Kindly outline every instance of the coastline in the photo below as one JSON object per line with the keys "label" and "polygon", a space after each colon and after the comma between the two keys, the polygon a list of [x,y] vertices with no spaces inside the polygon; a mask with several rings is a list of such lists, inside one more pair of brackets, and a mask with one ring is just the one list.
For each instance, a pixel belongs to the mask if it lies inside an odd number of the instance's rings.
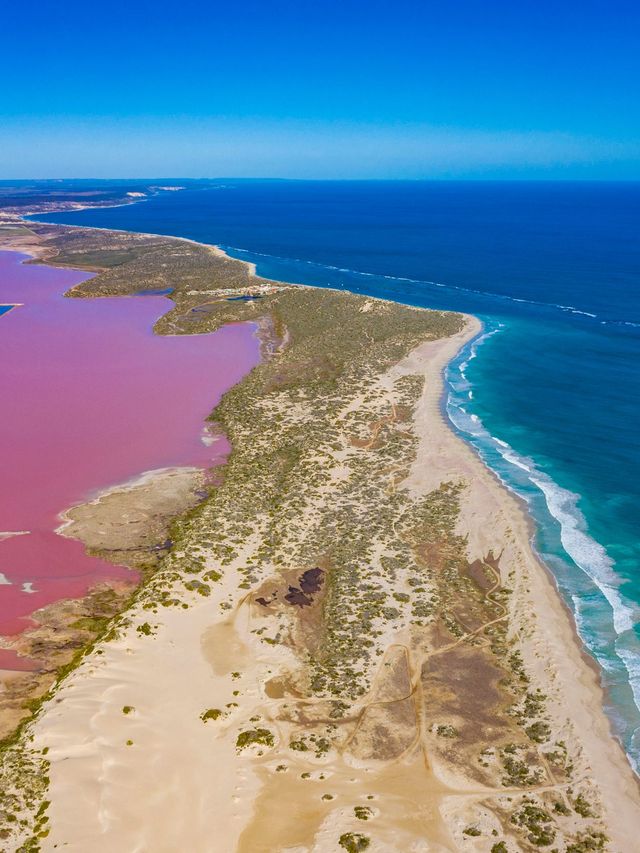
{"label": "coastline", "polygon": [[[537,638],[534,643],[548,650],[550,640],[555,641],[551,657],[541,651],[534,653],[538,661],[554,659],[553,678],[571,692],[567,702],[567,717],[579,713],[578,724],[581,731],[588,731],[592,726],[594,736],[589,743],[598,748],[592,758],[594,773],[601,787],[605,785],[609,824],[620,822],[626,831],[615,839],[621,850],[632,850],[635,843],[632,815],[640,793],[640,779],[635,772],[603,709],[604,694],[599,665],[587,651],[577,631],[573,614],[560,593],[553,573],[537,552],[532,542],[535,531],[535,523],[524,500],[499,479],[497,474],[482,461],[475,449],[456,433],[443,406],[446,394],[444,376],[447,365],[465,344],[481,331],[481,324],[475,319],[477,326],[473,333],[458,345],[442,346],[443,356],[440,363],[430,366],[431,375],[439,370],[440,382],[431,384],[431,393],[426,393],[423,405],[434,419],[439,415],[440,422],[457,447],[461,467],[467,467],[461,460],[466,459],[471,469],[478,472],[476,477],[487,481],[490,490],[503,495],[505,504],[512,503],[511,517],[522,552],[529,551],[530,575],[534,612],[544,614],[544,629],[539,622],[532,632],[540,634],[542,629],[548,638]],[[627,801],[626,806],[629,821],[626,827],[619,785],[620,776],[625,779]],[[609,752],[607,744],[610,738],[615,747]],[[434,441],[432,424],[429,437]],[[533,655],[530,664],[536,666]]]}
{"label": "coastline", "polygon": [[[539,670],[539,683],[549,685],[549,692],[562,696],[565,711],[577,725],[588,754],[580,758],[581,767],[588,768],[602,792],[607,824],[616,828],[611,834],[616,850],[633,851],[633,816],[638,804],[638,785],[621,747],[611,748],[611,731],[601,705],[602,691],[592,667],[588,667],[575,629],[546,569],[530,548],[530,519],[521,506],[463,440],[456,436],[442,415],[443,371],[450,358],[477,329],[472,319],[470,331],[442,341],[425,344],[394,368],[402,373],[413,359],[412,373],[418,365],[428,383],[415,417],[418,432],[430,462],[429,488],[441,477],[464,473],[483,485],[513,526],[515,543],[528,558],[526,581],[532,594],[517,598],[516,608],[528,609],[531,603],[544,617],[543,625],[529,624],[530,667]],[[49,809],[60,834],[53,837],[74,839],[84,845],[97,829],[89,822],[77,827],[77,816],[69,813],[64,803],[69,797],[74,801],[88,779],[114,750],[123,730],[116,716],[125,697],[132,702],[137,717],[153,716],[149,693],[156,690],[156,674],[164,657],[202,645],[205,657],[186,666],[188,683],[208,683],[207,689],[183,693],[177,701],[174,682],[176,666],[186,669],[182,657],[162,676],[163,694],[152,699],[165,709],[170,702],[173,722],[185,737],[184,718],[194,719],[194,729],[186,737],[199,738],[198,710],[211,700],[211,674],[207,666],[212,665],[220,682],[227,673],[226,653],[218,644],[234,646],[249,642],[249,627],[223,621],[214,631],[211,611],[197,607],[179,627],[175,619],[161,620],[173,637],[148,648],[129,631],[121,640],[103,649],[106,658],[75,673],[63,687],[66,715],[51,715],[36,727],[36,744],[50,746],[52,757],[52,791],[63,807]],[[257,816],[251,804],[259,800],[263,774],[247,776],[240,801],[225,784],[203,800],[219,815],[218,830],[224,850],[267,850],[249,828]],[[130,844],[132,826],[124,816],[127,792],[121,755],[118,774],[110,774],[108,831],[103,840],[94,841],[96,850],[108,849],[113,843]],[[104,691],[115,696],[102,711],[106,719],[101,737],[110,743],[104,756],[92,736],[83,734],[84,720]],[[72,756],[65,744],[72,730],[93,743],[81,766],[69,767]],[[142,721],[129,730],[144,753],[153,748],[146,736],[166,738],[172,726],[148,733]],[[189,798],[204,784],[212,756],[196,772],[196,783],[184,794]],[[169,827],[162,821],[157,837],[146,828],[142,835],[145,844],[158,845]],[[227,751],[224,776],[233,782],[233,760]],[[137,766],[134,790],[143,780],[151,785],[151,778]],[[426,468],[418,456],[412,477],[422,479]],[[201,825],[190,838],[196,850],[203,841]],[[251,664],[243,653],[243,676],[253,680]],[[317,837],[318,850],[332,849],[321,833]],[[226,802],[236,802],[231,814],[221,821]],[[235,581],[225,582],[221,596],[235,588]],[[98,806],[90,798],[85,803],[88,815]],[[64,763],[64,778],[55,771],[60,761]],[[442,470],[433,471],[434,458],[438,459]],[[154,810],[140,820],[145,827]],[[474,527],[474,536],[487,536]],[[557,689],[558,681],[566,686],[562,692]],[[117,672],[116,682],[108,670]],[[142,679],[142,689],[133,688]],[[441,797],[445,809],[448,796]],[[172,761],[179,760],[171,749]],[[482,552],[490,542],[482,542]]]}
{"label": "coastline", "polygon": [[[486,373],[474,374],[472,381],[467,378],[467,369],[482,343],[503,329],[505,324],[488,321],[487,330],[455,357],[447,370],[448,394],[446,410],[454,429],[521,504],[525,513],[533,522],[532,548],[551,578],[574,627],[587,664],[594,669],[602,688],[604,705],[614,738],[622,745],[635,775],[639,774],[637,740],[637,695],[633,652],[618,652],[618,642],[624,643],[632,632],[634,620],[633,599],[626,589],[620,554],[600,531],[591,528],[594,515],[582,504],[588,492],[577,483],[561,479],[560,472],[548,467],[543,458],[515,439],[505,422],[490,425],[493,412],[485,406],[484,414],[475,404],[476,388]],[[605,490],[601,504],[606,504],[608,499]]]}
{"label": "coastline", "polygon": [[[482,460],[476,448],[460,434],[446,412],[447,398],[444,378],[440,404],[444,418],[450,429],[477,458],[499,487],[509,492],[519,506],[527,524],[530,534],[530,546],[542,570],[550,581],[561,606],[571,626],[575,641],[586,665],[590,668],[596,678],[602,701],[606,690],[602,683],[602,666],[586,646],[578,632],[574,613],[558,587],[558,582],[554,573],[537,551],[533,542],[536,532],[536,522],[524,498],[495,472],[489,465]],[[149,232],[147,236],[190,244],[211,251],[215,256],[241,264],[248,269],[250,277],[259,278],[256,263],[231,256],[220,245],[204,243],[187,238],[158,234]],[[605,715],[608,722],[611,736],[620,747],[634,775],[640,785],[640,778],[629,758],[609,716]],[[89,229],[126,234],[137,233],[122,229],[113,229],[99,226],[61,225],[60,227],[72,229]],[[317,286],[294,282],[275,282],[281,284],[315,290]],[[367,296],[362,298],[384,302],[391,301],[380,297]],[[476,333],[461,345],[459,349],[481,334],[480,328]],[[148,199],[134,199],[124,204],[134,203]],[[458,354],[459,350],[451,355],[450,362]],[[342,292],[334,288],[323,288],[337,292]],[[38,221],[27,218],[26,223]],[[52,223],[39,223],[47,226]]]}
{"label": "coastline", "polygon": [[[600,707],[603,708],[606,690],[602,682],[602,666],[589,651],[579,634],[574,613],[561,591],[555,574],[534,545],[537,531],[536,522],[525,499],[483,460],[478,450],[464,438],[462,431],[458,430],[447,413],[448,395],[445,376],[449,365],[460,353],[463,347],[482,335],[482,324],[480,320],[480,327],[474,335],[462,343],[456,352],[452,353],[442,371],[442,391],[440,399],[440,411],[444,423],[480,463],[486,471],[493,479],[497,488],[507,491],[519,508],[523,521],[527,528],[530,548],[536,561],[552,587],[558,603],[570,627],[573,637],[573,641],[581,655],[584,663],[593,674],[600,697]],[[640,775],[636,770],[626,752],[609,716],[605,713],[611,736],[619,746],[639,786],[640,786]]]}
{"label": "coastline", "polygon": [[[475,456],[483,467],[495,480],[497,486],[508,491],[520,508],[530,533],[530,546],[542,570],[550,581],[561,606],[571,626],[576,643],[585,663],[593,672],[597,680],[601,696],[604,697],[604,689],[601,682],[601,665],[588,650],[579,635],[575,621],[575,615],[559,590],[554,573],[534,547],[533,541],[536,531],[536,523],[524,499],[481,459],[476,449],[459,434],[446,412],[447,398],[444,376],[446,366],[443,366],[442,383],[442,391],[439,402],[442,416],[452,433],[460,438],[465,447]],[[211,252],[215,256],[241,264],[248,269],[250,277],[259,278],[256,263],[231,256],[220,245],[204,243],[188,238],[149,232],[145,232],[144,236],[193,245]],[[138,233],[125,229],[119,229],[97,226],[70,225],[62,224],[53,226],[64,229],[93,230],[126,235]],[[38,213],[23,213],[15,217],[26,225],[30,223],[50,226],[53,224],[32,219]],[[482,334],[482,325],[479,319],[480,327],[448,358],[447,365],[452,361],[463,347]],[[611,736],[619,745],[640,785],[640,777],[634,770],[609,719]],[[99,207],[119,207],[146,201],[149,197],[133,199],[116,204],[99,205]],[[32,249],[26,253],[42,263],[49,261],[55,262],[55,257],[39,256],[37,250]],[[316,286],[295,282],[276,282],[283,285],[316,290]],[[394,303],[381,297],[365,296],[367,300]],[[95,205],[85,204],[73,210],[92,209]],[[120,486],[114,485],[104,490],[120,489]],[[338,292],[342,292],[334,288],[322,288]],[[61,514],[63,515],[74,507],[70,507]],[[142,472],[139,476],[144,477],[147,472]],[[471,319],[477,320],[473,315],[468,315]]]}
{"label": "coastline", "polygon": [[[48,395],[46,380],[21,386],[22,405],[14,404],[11,414],[27,426],[6,439],[16,459],[22,460],[18,470],[7,467],[4,484],[20,481],[19,500],[4,491],[5,523],[12,526],[4,541],[21,528],[36,535],[2,545],[8,581],[0,574],[4,592],[3,616],[16,614],[2,636],[2,683],[0,687],[0,742],[11,738],[14,730],[38,705],[38,700],[85,646],[105,629],[106,621],[119,611],[144,572],[149,572],[163,555],[172,518],[194,507],[205,495],[209,484],[203,470],[215,465],[226,452],[226,443],[205,443],[203,431],[211,405],[224,388],[225,377],[232,377],[257,349],[251,329],[190,345],[186,341],[166,342],[161,353],[150,336],[157,305],[167,311],[171,302],[138,300],[137,306],[105,307],[104,317],[92,319],[90,304],[60,299],[46,282],[61,279],[64,292],[82,277],[66,269],[39,269],[28,262],[33,258],[50,257],[56,252],[25,230],[16,241],[6,228],[1,241],[5,294],[22,287],[29,298],[3,341],[15,358],[27,344],[31,311],[37,299],[40,321],[53,313],[52,334],[47,337],[45,325],[27,351],[44,352],[41,375],[51,366],[54,386],[70,360],[76,376],[71,340],[91,359],[93,378],[97,383],[93,406],[83,403],[83,376],[64,383],[59,396]],[[116,344],[127,325],[124,342],[130,358],[143,351],[147,364],[123,380],[118,373]],[[30,443],[28,404],[35,392],[38,417],[51,416],[47,443]],[[189,380],[180,374],[178,365],[193,364],[198,350],[218,372],[218,377]],[[180,416],[165,415],[162,427],[156,414],[172,386],[185,405]],[[58,540],[61,510],[84,515],[66,544]],[[152,468],[153,482],[135,483],[135,500],[128,498],[131,482],[119,483],[120,476],[139,475],[139,469]],[[54,470],[56,487],[50,486],[42,501],[35,485],[43,470]],[[132,437],[125,448],[117,434],[128,424],[148,439]],[[186,462],[188,466],[158,473],[153,462]],[[105,462],[90,460],[92,441],[99,442]],[[109,403],[123,407],[115,423],[109,420]],[[73,466],[48,462],[47,446],[55,459],[73,459]],[[65,322],[66,342],[54,333]],[[12,396],[10,370],[4,386]],[[22,272],[14,279],[11,270],[14,263]],[[50,565],[44,572],[39,562],[46,559]],[[159,442],[151,437],[155,430],[161,431]],[[158,450],[147,452],[149,439]],[[95,400],[107,400],[102,410]],[[103,498],[100,508],[93,499]],[[147,333],[153,345],[146,346]]]}
{"label": "coastline", "polygon": [[[530,633],[529,642],[522,645],[529,650],[528,664],[543,684],[550,683],[549,693],[554,695],[554,701],[561,692],[552,682],[568,684],[577,681],[566,704],[567,716],[578,715],[578,729],[592,733],[587,740],[587,757],[579,761],[584,768],[590,765],[602,792],[607,826],[616,825],[611,837],[622,851],[633,850],[632,820],[617,826],[622,805],[620,794],[624,789],[624,807],[628,816],[637,806],[637,781],[602,709],[602,688],[597,677],[599,670],[596,663],[587,653],[576,631],[572,615],[554,584],[552,572],[536,554],[531,544],[533,520],[521,501],[476,454],[475,450],[456,434],[442,407],[444,391],[444,369],[459,348],[478,332],[475,317],[465,321],[472,327],[467,333],[420,345],[391,369],[391,374],[422,374],[428,383],[415,414],[416,433],[423,449],[417,453],[428,453],[430,474],[426,475],[424,464],[420,471],[414,466],[407,482],[425,490],[425,476],[430,487],[438,486],[435,470],[440,466],[441,482],[444,475],[466,473],[472,483],[481,485],[505,514],[514,532],[513,548],[525,555],[525,571],[532,588],[531,599],[545,614],[546,627],[553,623],[554,628],[549,637],[542,637],[540,626],[530,622],[525,611],[526,595],[521,596],[514,608]],[[71,674],[60,689],[66,696],[65,705],[75,707],[61,723],[60,714],[47,708],[36,725],[36,742],[43,748],[52,746],[52,786],[62,805],[60,811],[54,798],[51,813],[55,824],[68,834],[77,831],[68,823],[71,815],[65,811],[64,800],[83,778],[86,768],[78,768],[79,777],[60,788],[61,780],[56,774],[57,762],[71,759],[68,742],[72,732],[82,728],[88,710],[96,705],[97,671],[108,670],[111,656],[118,659],[117,670],[122,677],[123,654],[129,654],[133,662],[126,671],[129,687],[141,673],[140,666],[149,664],[147,650],[141,654],[140,644],[145,640],[125,628],[125,638],[102,646],[103,656],[98,667],[95,659],[87,661]],[[470,537],[470,551],[485,554],[499,544],[500,538],[483,535],[462,507],[460,531]],[[189,614],[196,619],[182,639],[198,646],[197,630],[208,631],[210,616],[201,609],[192,607]],[[242,824],[238,838],[246,831],[252,820],[251,810],[246,805],[238,811],[236,824]],[[247,778],[247,792],[259,798],[261,776],[251,769]],[[91,750],[80,754],[93,756],[92,761],[110,761],[90,736]],[[219,257],[230,258],[221,249],[178,238],[163,238],[205,247]],[[396,304],[371,297],[358,297],[361,305],[378,302],[383,306]],[[204,697],[183,697],[189,705],[189,713],[197,711],[194,703]],[[221,595],[235,593],[235,587],[225,580]],[[112,720],[108,728],[109,734],[120,737],[117,723]],[[199,719],[192,736],[199,742],[203,727]],[[550,659],[554,660],[554,678],[543,668]],[[169,653],[168,645],[158,642],[156,652]],[[240,627],[241,642],[250,642],[246,629]],[[203,680],[209,674],[207,666],[198,665]],[[121,694],[119,690],[111,708],[115,714]],[[307,285],[294,285],[315,293],[317,288]],[[609,755],[610,737],[616,744],[613,755]],[[230,768],[233,762],[227,753],[224,765]],[[221,796],[232,797],[231,790],[224,788]],[[176,620],[166,614],[169,629]],[[434,442],[444,451],[434,455]],[[187,628],[176,628],[179,637]],[[228,830],[232,835],[239,832],[229,826]],[[427,438],[430,446],[428,452],[424,446]],[[509,538],[503,529],[499,536]],[[218,802],[219,808],[226,801],[222,798]],[[253,264],[250,275],[256,276]],[[320,840],[319,850],[326,849]],[[135,649],[133,656],[126,650]]]}

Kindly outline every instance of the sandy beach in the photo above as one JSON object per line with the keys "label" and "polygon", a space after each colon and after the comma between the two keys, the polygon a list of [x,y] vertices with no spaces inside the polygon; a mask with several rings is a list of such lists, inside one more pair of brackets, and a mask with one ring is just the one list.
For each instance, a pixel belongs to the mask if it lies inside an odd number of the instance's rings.
{"label": "sandy beach", "polygon": [[[619,743],[613,739],[609,722],[603,712],[603,695],[594,661],[587,659],[571,617],[560,598],[547,569],[540,563],[531,546],[532,524],[522,503],[503,486],[472,450],[452,432],[449,422],[443,418],[441,404],[443,367],[459,350],[458,342],[452,340],[437,344],[429,344],[415,354],[422,364],[427,378],[426,391],[417,414],[423,436],[431,436],[414,471],[417,485],[424,485],[424,480],[460,476],[473,483],[460,520],[460,532],[468,536],[470,555],[506,550],[519,568],[513,606],[528,640],[523,646],[527,663],[555,700],[554,723],[561,729],[570,719],[585,775],[589,774],[600,791],[616,849],[633,850],[640,802],[638,782]],[[470,323],[479,332],[479,322],[473,318]]]}
{"label": "sandy beach", "polygon": [[[427,754],[427,762],[409,751],[392,766],[343,754],[306,762],[310,778],[303,793],[292,771],[277,773],[279,759],[272,748],[251,747],[248,754],[237,755],[237,728],[258,716],[275,729],[278,744],[284,742],[288,727],[277,719],[282,701],[269,686],[292,665],[290,651],[256,644],[255,630],[260,621],[247,593],[237,589],[243,578],[227,568],[213,600],[204,599],[184,610],[153,612],[152,640],[135,628],[144,611],[136,607],[116,640],[102,646],[67,680],[34,728],[35,746],[49,749],[51,830],[44,849],[65,845],[70,850],[213,851],[334,850],[336,828],[351,828],[344,800],[393,804],[383,826],[377,824],[371,850],[457,850],[462,840],[455,828],[476,816],[489,791],[454,773]],[[614,850],[633,851],[640,803],[637,782],[620,747],[612,740],[595,674],[585,662],[575,632],[546,573],[531,551],[529,525],[519,505],[443,420],[440,402],[443,366],[480,325],[471,318],[464,333],[447,340],[424,344],[382,379],[387,383],[399,374],[423,375],[427,383],[412,423],[419,440],[419,451],[404,485],[416,493],[428,492],[451,478],[462,478],[470,485],[459,521],[459,532],[467,537],[470,560],[492,551],[517,573],[511,607],[519,625],[525,662],[550,699],[550,718],[576,755],[577,776],[597,790]],[[389,638],[389,649],[411,646],[411,639],[401,633]],[[208,708],[220,709],[220,719],[201,720]],[[464,849],[489,849],[468,836]],[[429,833],[427,846],[418,840],[426,826]],[[232,609],[220,611],[219,602],[233,601]]]}
{"label": "sandy beach", "polygon": [[640,50],[640,3],[445,3],[181,3],[175,11],[129,3],[72,3],[10,4],[3,11],[0,186],[0,853],[640,853]]}
{"label": "sandy beach", "polygon": [[481,331],[479,320],[339,292],[266,281],[245,264],[197,242],[122,233],[45,229],[41,257],[54,256],[46,241],[63,239],[60,263],[80,266],[84,246],[108,266],[108,251],[140,253],[141,260],[103,272],[71,295],[84,298],[160,289],[177,280],[164,259],[175,259],[180,278],[172,296],[176,306],[155,325],[160,334],[198,334],[251,318],[260,328],[262,362],[222,399],[206,432],[228,437],[233,450],[208,499],[169,521],[200,475],[195,468],[162,470],[89,497],[62,515],[64,532],[94,549],[125,556],[134,539],[141,555],[171,531],[171,546],[131,600],[56,685],[5,757],[2,769],[26,816],[22,843],[31,831],[42,849],[267,853],[274,851],[459,851],[510,853],[548,847],[572,853],[634,850],[640,800],[637,780],[605,717],[597,671],[587,658],[550,576],[531,548],[532,526],[525,508],[452,430],[442,406],[444,368],[462,346]]}

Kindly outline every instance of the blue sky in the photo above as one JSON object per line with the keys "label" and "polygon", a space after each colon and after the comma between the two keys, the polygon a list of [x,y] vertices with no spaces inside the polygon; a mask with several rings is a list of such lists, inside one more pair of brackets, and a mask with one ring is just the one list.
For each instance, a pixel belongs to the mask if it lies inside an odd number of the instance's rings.
{"label": "blue sky", "polygon": [[456,2],[355,0],[239,2],[89,2],[38,0],[34,3],[10,3],[3,11],[3,35],[0,53],[0,177],[244,176],[330,178],[640,178],[640,6],[637,2],[460,0]]}

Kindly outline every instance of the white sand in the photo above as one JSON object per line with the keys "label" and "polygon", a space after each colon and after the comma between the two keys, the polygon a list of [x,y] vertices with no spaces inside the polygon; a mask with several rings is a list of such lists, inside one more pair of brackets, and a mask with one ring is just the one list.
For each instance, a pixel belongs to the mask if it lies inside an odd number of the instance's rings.
{"label": "white sand", "polygon": [[[248,719],[259,712],[277,735],[280,728],[262,686],[293,654],[282,646],[264,646],[251,632],[251,608],[240,604],[228,612],[218,605],[228,594],[241,603],[240,576],[229,568],[211,598],[199,598],[188,610],[160,608],[157,615],[134,607],[130,627],[90,656],[66,681],[34,726],[34,747],[50,747],[50,835],[43,842],[44,850],[63,849],[80,853],[175,853],[224,853],[238,850],[265,853],[278,849],[262,833],[253,813],[267,779],[275,778],[269,757],[235,751],[237,730],[255,726]],[[586,662],[570,620],[548,576],[531,550],[529,524],[520,506],[443,419],[440,407],[443,366],[479,326],[473,319],[465,332],[451,339],[423,344],[395,372],[422,372],[428,381],[414,421],[422,442],[407,484],[417,493],[424,493],[445,480],[462,478],[469,483],[459,527],[469,538],[469,557],[504,551],[503,564],[518,568],[513,597],[515,615],[528,633],[524,646],[526,662],[550,697],[554,726],[564,731],[580,777],[595,779],[615,852],[637,851],[640,805],[636,780],[602,710],[602,695],[595,672]],[[418,847],[407,839],[413,815],[399,814],[396,841],[375,842],[369,850],[457,850],[444,823],[456,802],[454,780],[434,777],[433,787],[421,794],[415,765],[381,772],[379,786],[393,804],[400,790],[425,798],[416,808],[434,833]],[[325,769],[335,790],[372,783],[370,768],[336,761]],[[287,850],[335,851],[335,832],[346,816],[336,808],[304,846]],[[279,808],[265,814],[275,828],[286,825],[297,789],[282,773]],[[208,708],[224,709],[228,716],[204,724],[199,715]],[[157,636],[142,636],[134,629],[145,620],[153,625]],[[457,793],[481,799],[487,791],[473,792],[466,786]],[[469,840],[465,850],[489,850]]]}

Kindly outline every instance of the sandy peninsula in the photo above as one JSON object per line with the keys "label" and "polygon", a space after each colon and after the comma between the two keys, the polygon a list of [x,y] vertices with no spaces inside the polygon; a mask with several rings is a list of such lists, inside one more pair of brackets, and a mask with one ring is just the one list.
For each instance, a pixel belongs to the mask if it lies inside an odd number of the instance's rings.
{"label": "sandy peninsula", "polygon": [[[184,240],[40,227],[33,234],[64,262],[81,266],[83,250],[102,261],[104,272],[71,293],[79,299],[171,285],[175,306],[155,327],[160,334],[210,331],[231,320],[260,319],[264,359],[218,406],[211,416],[234,449],[210,496],[172,522],[172,546],[130,602],[43,701],[36,714],[2,753],[3,785],[11,787],[11,807],[24,824],[1,823],[8,850],[33,842],[42,850],[267,853],[274,851],[469,851],[487,853],[545,850],[629,853],[637,849],[640,802],[637,781],[605,718],[597,674],[587,661],[553,583],[530,546],[530,523],[522,507],[452,430],[442,414],[443,372],[451,357],[481,329],[475,318],[416,309],[346,293],[262,281],[241,263]],[[117,525],[118,501],[110,496],[72,512],[84,538]],[[108,252],[129,252],[128,269],[108,265]],[[249,299],[229,300],[229,288]]]}

